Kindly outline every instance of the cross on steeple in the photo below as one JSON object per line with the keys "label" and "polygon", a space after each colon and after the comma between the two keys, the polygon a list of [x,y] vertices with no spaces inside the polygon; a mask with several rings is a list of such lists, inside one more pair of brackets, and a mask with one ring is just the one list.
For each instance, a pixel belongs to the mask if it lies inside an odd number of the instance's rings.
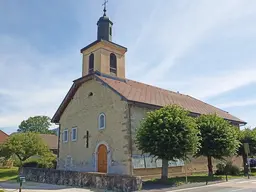
{"label": "cross on steeple", "polygon": [[102,16],[106,16],[106,11],[107,11],[106,7],[108,2],[108,0],[104,0],[104,3],[101,5],[104,6],[104,10],[102,11],[104,11],[104,15]]}

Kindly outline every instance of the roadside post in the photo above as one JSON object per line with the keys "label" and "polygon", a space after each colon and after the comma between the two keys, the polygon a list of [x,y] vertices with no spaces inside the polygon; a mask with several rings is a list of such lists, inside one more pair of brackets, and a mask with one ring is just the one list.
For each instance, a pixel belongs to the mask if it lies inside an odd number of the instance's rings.
{"label": "roadside post", "polygon": [[188,183],[187,172],[187,160],[185,158],[184,162],[185,172],[185,179],[186,185]]}
{"label": "roadside post", "polygon": [[23,183],[27,182],[26,181],[24,176],[20,175],[18,178],[18,182],[20,183],[19,190],[19,192],[22,192],[22,187]]}
{"label": "roadside post", "polygon": [[[185,175],[185,180],[187,185],[188,181],[188,176],[187,171],[188,167],[187,164],[189,164],[191,160],[189,159],[191,158],[187,158],[185,155],[184,161]],[[187,154],[190,156],[188,157],[192,157],[192,154],[191,153]]]}
{"label": "roadside post", "polygon": [[247,175],[248,173],[248,179],[250,179],[250,169],[249,154],[250,152],[249,143],[245,143],[243,144],[244,146],[244,151],[247,156],[247,161],[248,171]]}

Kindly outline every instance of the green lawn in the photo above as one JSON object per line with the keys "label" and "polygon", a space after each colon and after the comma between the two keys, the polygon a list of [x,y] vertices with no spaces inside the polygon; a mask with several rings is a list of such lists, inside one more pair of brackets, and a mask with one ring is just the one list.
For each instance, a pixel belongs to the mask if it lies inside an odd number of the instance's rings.
{"label": "green lawn", "polygon": [[[209,181],[208,182],[220,181],[224,181],[226,180],[226,176],[217,176],[209,177],[205,174],[195,174],[197,175],[188,176],[187,179],[188,183],[196,183]],[[172,185],[181,185],[186,183],[186,177],[175,177],[173,178],[168,178],[168,181],[163,184]],[[161,183],[161,180],[159,179],[154,179],[144,182],[147,183],[152,183],[152,184],[156,183]],[[231,179],[237,178],[241,178],[244,176],[242,175],[238,176],[228,176],[228,180]]]}
{"label": "green lawn", "polygon": [[7,169],[0,169],[0,181],[6,181],[13,180],[17,179],[18,172],[18,168],[13,168],[9,169],[5,168]]}

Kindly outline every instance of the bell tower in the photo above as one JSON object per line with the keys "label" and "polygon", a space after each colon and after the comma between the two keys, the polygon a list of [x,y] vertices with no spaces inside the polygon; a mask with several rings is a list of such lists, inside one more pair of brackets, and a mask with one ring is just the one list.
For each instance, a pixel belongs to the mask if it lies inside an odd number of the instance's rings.
{"label": "bell tower", "polygon": [[125,79],[125,53],[127,52],[127,48],[112,42],[113,28],[113,22],[108,18],[106,13],[107,11],[106,6],[108,1],[105,0],[104,5],[103,16],[99,18],[97,24],[98,28],[97,33],[97,40],[80,50],[83,55],[83,59],[82,76],[88,75],[97,71],[103,74],[109,75],[115,77]]}

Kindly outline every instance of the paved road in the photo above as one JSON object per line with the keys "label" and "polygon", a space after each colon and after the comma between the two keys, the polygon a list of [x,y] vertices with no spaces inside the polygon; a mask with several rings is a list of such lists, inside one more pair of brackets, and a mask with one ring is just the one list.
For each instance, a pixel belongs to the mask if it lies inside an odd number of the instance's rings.
{"label": "paved road", "polygon": [[[172,189],[174,190],[166,189],[156,189],[146,190],[144,191],[155,192],[256,192],[256,178],[248,180],[249,179],[242,179],[232,180],[228,182],[204,186],[200,186],[192,188],[180,189]],[[106,190],[102,190],[90,189],[72,188],[70,187],[53,185],[36,183],[35,183],[30,182],[26,183],[22,192],[44,192],[48,191],[55,192],[93,192],[91,191],[98,192],[102,192]],[[8,192],[17,192],[18,184],[16,183],[0,183],[0,186]]]}
{"label": "paved road", "polygon": [[228,182],[211,185],[198,187],[188,189],[172,190],[171,191],[165,190],[165,192],[256,192],[256,179],[249,179],[251,180],[245,179],[240,179],[238,180],[232,180]]}
{"label": "paved road", "polygon": [[[22,192],[44,192],[48,191],[55,192],[101,192],[105,190],[92,189],[76,188],[75,188],[63,186],[46,184],[36,183],[30,182],[26,182],[23,187]],[[10,183],[6,182],[1,182],[0,185],[0,189],[4,189],[7,192],[18,192],[19,184],[15,182]]]}

